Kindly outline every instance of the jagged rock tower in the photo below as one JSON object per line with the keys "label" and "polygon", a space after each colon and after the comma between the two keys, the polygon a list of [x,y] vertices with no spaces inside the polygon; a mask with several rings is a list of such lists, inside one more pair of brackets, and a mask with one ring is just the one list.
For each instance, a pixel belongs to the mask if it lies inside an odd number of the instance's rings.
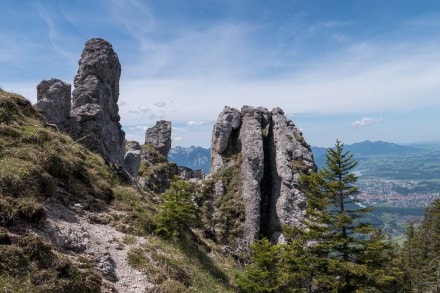
{"label": "jagged rock tower", "polygon": [[75,89],[73,90],[71,116],[75,117],[78,123],[78,132],[77,136],[81,138],[85,137],[82,143],[92,149],[97,151],[103,155],[104,159],[111,162],[115,162],[120,165],[124,165],[125,143],[125,134],[122,130],[120,123],[119,109],[117,104],[119,96],[119,81],[121,73],[121,66],[117,55],[114,51],[110,43],[100,38],[93,38],[86,42],[83,52],[79,61],[79,68],[74,80]]}
{"label": "jagged rock tower", "polygon": [[244,105],[240,111],[233,108],[227,107],[221,112],[214,127],[212,140],[211,157],[211,173],[213,174],[232,164],[237,164],[237,160],[241,162],[241,193],[244,206],[245,217],[244,224],[244,239],[246,243],[253,243],[262,235],[269,237],[274,242],[284,241],[281,229],[282,225],[299,225],[305,213],[306,204],[305,197],[301,189],[299,178],[303,173],[308,173],[316,169],[310,147],[304,140],[301,131],[284,114],[280,108],[275,108],[271,112],[264,108],[255,108]]}
{"label": "jagged rock tower", "polygon": [[58,79],[44,80],[37,86],[37,102],[35,106],[45,118],[48,123],[56,125],[59,130],[64,131],[93,151],[100,153],[107,162],[114,163],[123,166],[125,150],[125,134],[122,129],[118,112],[119,82],[121,67],[117,56],[109,42],[99,38],[93,38],[86,42],[79,64],[79,68],[74,80],[75,87],[71,102],[71,85]]}

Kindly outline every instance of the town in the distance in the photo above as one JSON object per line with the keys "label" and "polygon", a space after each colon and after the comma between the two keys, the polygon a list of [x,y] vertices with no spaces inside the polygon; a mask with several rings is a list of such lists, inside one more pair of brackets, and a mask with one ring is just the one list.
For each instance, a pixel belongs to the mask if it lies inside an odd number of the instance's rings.
{"label": "town in the distance", "polygon": [[[360,192],[357,197],[363,205],[373,208],[371,221],[397,240],[403,235],[409,223],[417,223],[423,218],[423,211],[435,198],[440,197],[440,142],[425,142],[404,145],[380,141],[375,142],[366,141],[345,146],[348,151],[354,155],[354,159],[358,162],[356,173],[359,177],[357,184]],[[201,169],[208,175],[210,164],[210,150],[202,147],[177,147],[172,148],[169,154],[169,160],[183,166],[195,169]],[[325,156],[327,148],[311,146],[318,169],[325,166]]]}

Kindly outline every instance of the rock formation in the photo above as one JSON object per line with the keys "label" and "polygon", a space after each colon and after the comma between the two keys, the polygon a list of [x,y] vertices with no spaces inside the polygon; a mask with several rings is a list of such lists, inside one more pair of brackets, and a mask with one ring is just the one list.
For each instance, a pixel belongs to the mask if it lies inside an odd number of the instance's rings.
{"label": "rock formation", "polygon": [[93,38],[86,42],[79,64],[79,68],[74,80],[74,89],[71,105],[70,85],[57,79],[43,80],[37,87],[37,102],[35,106],[45,118],[48,123],[55,124],[59,130],[68,132],[74,139],[79,141],[90,149],[101,154],[107,162],[115,163],[122,166],[124,162],[125,146],[125,134],[122,130],[119,122],[120,118],[118,113],[119,81],[121,69],[117,54],[112,50],[112,45],[103,39]]}
{"label": "rock formation", "polygon": [[82,143],[91,149],[96,151],[102,154],[105,160],[123,165],[124,161],[125,147],[125,133],[121,130],[120,117],[118,113],[119,81],[121,69],[117,54],[113,50],[112,45],[103,39],[94,38],[86,42],[86,43],[79,62],[79,68],[74,80],[74,84],[75,88],[73,92],[72,103],[71,116],[75,117],[78,124],[77,138],[82,139]]}
{"label": "rock formation", "polygon": [[166,158],[171,147],[171,122],[169,121],[162,120],[156,122],[156,125],[146,130],[145,140],[145,144],[151,145],[162,155]]}
{"label": "rock formation", "polygon": [[232,108],[226,106],[219,116],[216,123],[213,131],[211,151],[211,173],[213,173],[226,164],[224,163],[228,156],[224,154],[236,152],[237,151],[232,149],[237,147],[238,129],[241,123],[241,114],[239,110]]}
{"label": "rock formation", "polygon": [[34,107],[45,117],[46,122],[56,125],[62,129],[65,122],[70,119],[71,95],[71,85],[62,81],[58,79],[52,79],[48,80],[44,80],[39,83],[37,87],[37,102]]}
{"label": "rock formation", "polygon": [[130,142],[126,142],[126,152],[124,158],[124,167],[126,170],[133,178],[137,178],[141,161],[141,148],[138,142],[134,141],[128,141]]}
{"label": "rock formation", "polygon": [[304,141],[301,131],[286,117],[280,108],[275,108],[271,112],[264,108],[255,108],[243,105],[241,111],[226,106],[219,116],[213,130],[211,163],[211,173],[218,172],[240,160],[241,184],[241,194],[244,205],[245,218],[244,223],[244,240],[248,243],[252,243],[262,236],[267,236],[275,242],[283,241],[281,230],[281,225],[298,225],[304,215],[306,206],[305,196],[301,190],[299,179],[301,174],[310,172],[316,168],[309,145]]}

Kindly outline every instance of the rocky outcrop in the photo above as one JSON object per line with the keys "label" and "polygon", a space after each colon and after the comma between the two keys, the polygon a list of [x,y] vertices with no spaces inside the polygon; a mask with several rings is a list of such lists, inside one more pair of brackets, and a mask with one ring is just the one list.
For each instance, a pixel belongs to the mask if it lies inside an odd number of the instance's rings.
{"label": "rocky outcrop", "polygon": [[162,155],[166,158],[171,147],[171,122],[169,121],[162,120],[156,122],[156,125],[146,130],[145,139],[145,144],[151,145]]}
{"label": "rocky outcrop", "polygon": [[124,165],[125,143],[125,134],[122,130],[118,113],[119,81],[121,69],[117,54],[113,50],[112,45],[103,39],[95,38],[86,42],[79,64],[79,68],[74,80],[75,89],[73,90],[71,116],[75,118],[78,124],[76,136],[89,148],[102,154],[107,161],[116,163],[120,165]]}
{"label": "rocky outcrop", "polygon": [[237,148],[238,129],[241,124],[241,114],[239,110],[232,108],[226,106],[220,114],[214,127],[212,138],[211,151],[211,173],[215,172],[220,168],[224,166],[228,157],[226,154],[230,154],[236,151],[234,148]]}
{"label": "rocky outcrop", "polygon": [[161,193],[166,191],[170,186],[171,182],[175,176],[179,175],[179,171],[178,167],[175,163],[171,163],[167,161],[166,157],[162,154],[150,144],[146,144],[141,147],[141,162],[139,172],[139,176],[138,180],[139,184],[142,188],[150,190],[157,193]]}
{"label": "rocky outcrop", "polygon": [[300,130],[295,127],[294,123],[285,116],[283,111],[279,108],[272,109],[270,132],[270,147],[269,152],[271,160],[271,193],[268,199],[269,209],[269,220],[265,219],[272,234],[272,238],[281,240],[281,225],[299,225],[305,214],[306,204],[306,199],[299,182],[301,174],[309,173],[316,168],[310,147],[305,141]]}
{"label": "rocky outcrop", "polygon": [[178,171],[180,178],[187,180],[194,179],[202,179],[204,178],[204,174],[202,170],[194,170],[190,168],[182,166],[178,166]]}
{"label": "rocky outcrop", "polygon": [[134,178],[137,178],[141,161],[141,148],[138,142],[134,141],[128,141],[130,142],[126,142],[126,152],[124,158],[124,167],[127,172]]}
{"label": "rocky outcrop", "polygon": [[241,177],[241,195],[244,206],[245,219],[243,229],[244,233],[243,238],[248,243],[252,243],[262,236],[267,236],[274,242],[283,242],[283,237],[281,230],[281,225],[298,225],[304,216],[306,205],[305,196],[301,190],[299,179],[301,174],[310,172],[316,168],[309,145],[304,141],[301,131],[286,117],[280,108],[275,108],[271,112],[264,108],[255,108],[244,105],[240,111],[232,108],[226,107],[219,116],[213,131],[211,164],[211,173],[218,173],[231,166],[239,164]]}
{"label": "rocky outcrop", "polygon": [[60,128],[64,129],[64,125],[66,121],[70,119],[71,97],[71,85],[58,79],[53,78],[49,80],[44,80],[39,83],[37,87],[37,102],[34,107],[44,116],[47,123],[54,124]]}
{"label": "rocky outcrop", "polygon": [[74,80],[74,88],[71,105],[70,85],[57,79],[43,80],[37,87],[37,102],[35,106],[44,117],[48,123],[56,125],[58,129],[69,133],[73,138],[92,150],[101,154],[107,162],[115,163],[121,166],[124,164],[125,146],[125,135],[119,122],[120,118],[118,113],[119,81],[121,69],[117,54],[113,50],[112,45],[103,39],[94,38],[86,42],[79,64],[79,68]]}

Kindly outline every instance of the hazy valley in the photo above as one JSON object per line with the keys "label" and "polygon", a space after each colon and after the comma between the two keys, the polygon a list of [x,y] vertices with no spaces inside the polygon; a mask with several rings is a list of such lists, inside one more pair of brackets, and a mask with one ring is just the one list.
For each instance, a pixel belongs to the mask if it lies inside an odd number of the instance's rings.
{"label": "hazy valley", "polygon": [[[347,150],[351,152],[358,163],[356,173],[359,177],[358,186],[360,190],[358,197],[366,206],[374,208],[372,222],[384,228],[387,233],[394,236],[401,236],[410,222],[418,222],[422,219],[423,211],[435,198],[440,197],[440,142],[425,142],[403,145],[381,141],[375,142],[366,141],[345,146]],[[209,174],[210,162],[210,150],[202,147],[173,147],[167,159],[180,165],[195,169],[202,169],[205,174]],[[327,148],[311,146],[318,169],[326,165],[325,156]]]}

